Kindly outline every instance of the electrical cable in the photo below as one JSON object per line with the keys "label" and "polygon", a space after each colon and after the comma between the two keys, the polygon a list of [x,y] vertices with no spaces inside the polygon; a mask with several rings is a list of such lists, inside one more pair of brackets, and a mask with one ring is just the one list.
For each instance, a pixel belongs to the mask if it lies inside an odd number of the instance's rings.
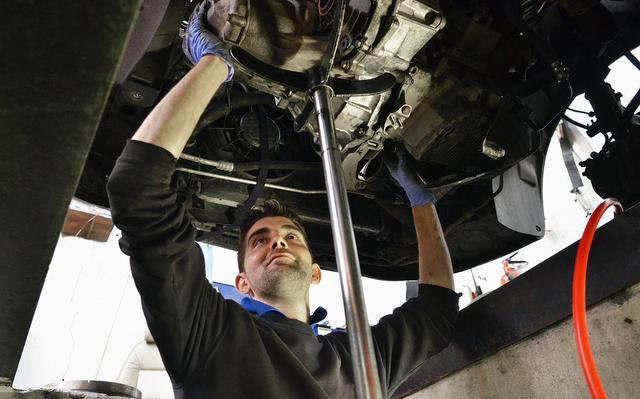
{"label": "electrical cable", "polygon": [[640,70],[640,60],[639,60],[629,51],[628,51],[624,53],[624,55],[636,68]]}
{"label": "electrical cable", "polygon": [[615,206],[617,210],[616,214],[622,213],[623,209],[621,205],[616,199],[609,198],[604,201],[595,209],[588,222],[579,244],[574,268],[572,302],[574,328],[578,354],[585,377],[590,391],[593,398],[598,399],[607,399],[593,356],[589,340],[586,316],[586,285],[587,265],[589,253],[598,223],[606,210],[611,206]]}
{"label": "electrical cable", "polygon": [[572,124],[578,127],[585,129],[585,130],[590,128],[586,125],[578,122],[573,119],[565,114],[561,118]]}
{"label": "electrical cable", "polygon": [[267,166],[269,151],[267,117],[266,111],[263,106],[257,107],[259,132],[260,152],[260,161],[262,165],[258,172],[258,176],[256,180],[256,184],[242,207],[238,208],[235,212],[233,225],[237,226],[239,225],[239,221],[244,214],[253,208],[259,197],[263,194],[268,174],[268,168]]}
{"label": "electrical cable", "polygon": [[572,112],[588,115],[590,116],[594,114],[592,111],[586,111],[574,109],[570,107],[567,107],[567,111],[568,110]]}

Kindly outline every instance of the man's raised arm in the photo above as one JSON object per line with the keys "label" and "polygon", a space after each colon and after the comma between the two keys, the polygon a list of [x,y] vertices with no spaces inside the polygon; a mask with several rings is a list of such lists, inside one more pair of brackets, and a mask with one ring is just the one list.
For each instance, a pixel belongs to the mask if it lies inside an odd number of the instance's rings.
{"label": "man's raised arm", "polygon": [[142,300],[143,310],[150,330],[161,352],[164,363],[174,383],[181,384],[200,368],[204,359],[211,354],[229,325],[225,303],[208,282],[205,275],[203,254],[195,240],[196,233],[184,206],[179,202],[175,187],[171,183],[176,163],[202,112],[222,83],[232,76],[232,69],[227,66],[218,39],[203,29],[202,22],[208,2],[202,2],[192,16],[184,42],[185,55],[196,65],[164,98],[147,117],[119,157],[109,179],[107,187],[114,224],[122,231],[120,245],[123,252],[130,257],[133,277]]}
{"label": "man's raised arm", "polygon": [[412,208],[413,217],[417,236],[419,253],[419,283],[435,285],[454,290],[452,263],[435,207],[432,203]]}
{"label": "man's raised arm", "polygon": [[454,290],[452,263],[435,207],[436,197],[419,180],[410,162],[409,156],[403,146],[399,145],[394,154],[389,152],[385,153],[385,161],[392,176],[404,189],[410,201],[417,236],[419,252],[419,283],[435,285]]}
{"label": "man's raised arm", "polygon": [[222,83],[231,79],[233,75],[233,68],[224,60],[225,54],[219,39],[203,26],[209,2],[204,1],[192,15],[183,44],[183,49],[188,58],[196,66],[180,80],[146,118],[132,139],[149,143],[167,149],[176,159],[180,155],[205,108]]}

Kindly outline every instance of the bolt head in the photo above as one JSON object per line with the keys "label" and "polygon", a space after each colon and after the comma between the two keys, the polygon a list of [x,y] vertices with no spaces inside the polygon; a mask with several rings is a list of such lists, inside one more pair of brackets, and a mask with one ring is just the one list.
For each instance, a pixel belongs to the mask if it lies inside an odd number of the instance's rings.
{"label": "bolt head", "polygon": [[134,101],[136,101],[138,102],[143,100],[144,98],[143,94],[140,92],[136,91],[132,91],[129,93],[129,97]]}
{"label": "bolt head", "polygon": [[425,18],[425,23],[426,23],[431,26],[437,26],[439,25],[442,18],[441,17],[439,13],[435,11],[430,11],[426,13]]}

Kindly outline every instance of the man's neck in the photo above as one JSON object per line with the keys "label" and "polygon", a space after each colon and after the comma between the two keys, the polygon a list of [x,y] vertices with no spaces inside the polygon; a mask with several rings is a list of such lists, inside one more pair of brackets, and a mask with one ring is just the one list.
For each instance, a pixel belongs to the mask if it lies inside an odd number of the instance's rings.
{"label": "man's neck", "polygon": [[261,297],[256,295],[254,298],[275,308],[289,318],[298,320],[307,323],[309,318],[308,298],[306,301],[300,298],[295,299],[279,298],[269,298]]}

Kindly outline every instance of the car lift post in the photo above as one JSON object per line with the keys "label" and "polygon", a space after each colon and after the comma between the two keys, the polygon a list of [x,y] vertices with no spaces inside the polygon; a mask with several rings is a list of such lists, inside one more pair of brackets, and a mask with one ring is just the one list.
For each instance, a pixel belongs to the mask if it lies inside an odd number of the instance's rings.
{"label": "car lift post", "polygon": [[[331,101],[333,89],[326,83],[326,79],[320,79],[316,85],[311,85],[310,94],[314,102],[321,142],[322,161],[329,205],[331,224],[337,267],[339,272],[351,352],[357,398],[381,399],[382,395],[372,338],[367,316],[356,244],[349,206],[340,150],[336,136],[334,118]],[[319,68],[314,75],[325,76]]]}

